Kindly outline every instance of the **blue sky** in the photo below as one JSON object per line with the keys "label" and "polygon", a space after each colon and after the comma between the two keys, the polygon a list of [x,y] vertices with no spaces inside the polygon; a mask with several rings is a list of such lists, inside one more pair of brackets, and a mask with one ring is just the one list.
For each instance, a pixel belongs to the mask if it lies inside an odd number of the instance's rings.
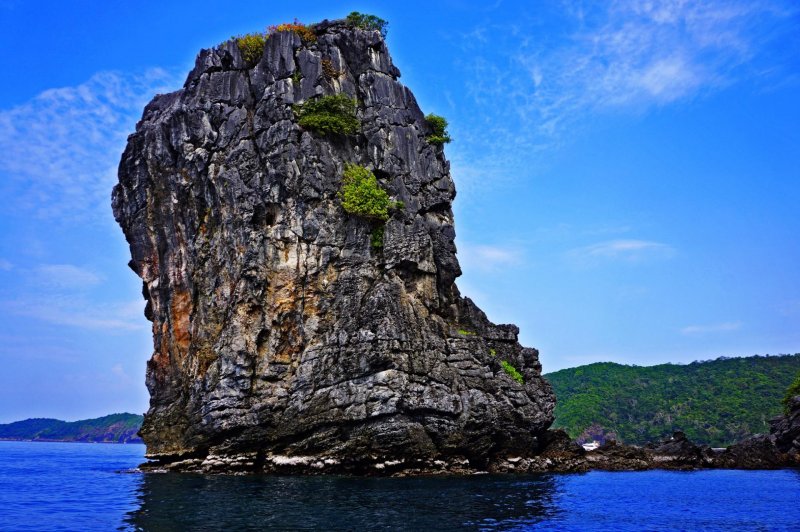
{"label": "blue sky", "polygon": [[530,2],[449,0],[441,2],[237,2],[228,9],[217,2],[36,2],[0,0],[0,73],[0,364],[0,423],[38,415],[72,420],[117,411],[143,412],[148,406],[143,374],[152,346],[137,277],[127,268],[128,248],[110,212],[110,192],[125,140],[152,94],[178,89],[199,51],[235,35],[296,18],[304,22],[340,17],[355,9],[389,19],[388,42],[395,62],[424,110],[447,116],[454,141],[446,148],[459,194],[455,204],[458,251],[464,273],[457,284],[496,321],[519,324],[523,343],[540,349],[545,371],[605,360],[644,365],[731,356],[800,352],[800,24],[800,10],[790,0],[689,1]]}

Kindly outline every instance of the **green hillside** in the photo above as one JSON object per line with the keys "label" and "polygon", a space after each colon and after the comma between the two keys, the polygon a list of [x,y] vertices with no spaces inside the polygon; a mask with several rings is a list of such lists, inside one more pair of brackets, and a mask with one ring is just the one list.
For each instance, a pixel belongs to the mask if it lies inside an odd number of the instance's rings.
{"label": "green hillside", "polygon": [[776,356],[757,356],[742,358],[726,358],[684,365],[666,364],[648,367],[630,366],[613,363],[597,363],[546,374],[557,395],[554,428],[564,428],[574,438],[612,433],[624,443],[641,444],[668,436],[681,429],[693,441],[714,446],[725,446],[757,433],[767,433],[769,419],[782,413],[785,393],[800,371],[800,354]]}
{"label": "green hillside", "polygon": [[124,413],[110,415],[98,418],[69,422],[53,419],[38,418],[15,422],[8,424],[0,424],[0,439],[9,440],[71,441],[82,442],[142,443],[137,434],[144,416]]}

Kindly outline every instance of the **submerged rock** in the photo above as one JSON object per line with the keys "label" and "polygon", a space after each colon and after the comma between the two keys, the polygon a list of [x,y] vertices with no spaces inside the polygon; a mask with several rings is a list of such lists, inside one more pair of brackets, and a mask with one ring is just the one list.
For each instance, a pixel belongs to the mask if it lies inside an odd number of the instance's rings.
{"label": "submerged rock", "polygon": [[[152,99],[127,143],[113,195],[113,212],[131,248],[131,268],[142,278],[147,318],[152,321],[154,352],[146,370],[151,401],[141,432],[154,467],[189,470],[388,473],[396,472],[484,470],[507,456],[535,456],[553,419],[554,395],[541,373],[537,350],[519,346],[517,326],[492,324],[470,300],[461,296],[454,281],[461,273],[456,255],[452,202],[456,192],[442,148],[425,140],[432,133],[411,91],[402,85],[380,32],[353,28],[340,21],[315,25],[316,42],[305,42],[291,30],[271,34],[256,65],[246,63],[235,40],[201,52],[182,89]],[[382,247],[373,245],[382,223],[344,212],[339,197],[344,167],[350,163],[369,168],[396,204],[384,226]],[[293,105],[333,93],[356,98],[361,131],[355,135],[321,135],[299,127]],[[522,383],[506,371],[501,361],[520,371]]]}

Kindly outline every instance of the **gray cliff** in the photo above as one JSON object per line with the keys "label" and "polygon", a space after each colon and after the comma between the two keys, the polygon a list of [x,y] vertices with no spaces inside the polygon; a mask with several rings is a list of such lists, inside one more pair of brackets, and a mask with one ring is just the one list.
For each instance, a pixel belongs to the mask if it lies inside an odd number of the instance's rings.
{"label": "gray cliff", "polygon": [[[154,352],[146,370],[151,402],[141,432],[150,459],[163,468],[211,471],[279,471],[376,473],[486,470],[509,457],[534,456],[544,447],[556,397],[541,375],[537,350],[519,346],[517,326],[493,324],[454,284],[461,272],[456,256],[452,203],[456,191],[442,148],[425,140],[432,132],[410,90],[403,86],[380,33],[326,21],[315,26],[316,42],[305,43],[292,31],[272,33],[257,64],[246,65],[235,40],[201,52],[182,89],[153,99],[127,143],[113,195],[113,211],[131,248],[131,268],[142,278],[147,318],[152,322]],[[347,162],[370,168],[393,199],[403,202],[386,223],[383,248],[371,246],[372,222],[344,212],[338,194]],[[360,134],[323,136],[301,128],[291,105],[338,92],[357,98]],[[525,381],[521,384],[503,369],[502,361],[517,368]]]}

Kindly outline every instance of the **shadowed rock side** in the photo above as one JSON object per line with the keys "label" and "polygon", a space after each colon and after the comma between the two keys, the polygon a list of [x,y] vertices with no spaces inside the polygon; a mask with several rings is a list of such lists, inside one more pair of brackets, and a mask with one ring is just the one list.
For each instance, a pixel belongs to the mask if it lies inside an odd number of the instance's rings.
{"label": "shadowed rock side", "polygon": [[[262,57],[252,68],[244,63],[235,40],[201,52],[181,91],[154,97],[127,143],[113,195],[113,211],[131,247],[131,268],[142,278],[147,318],[153,322],[154,351],[146,372],[151,401],[141,433],[158,467],[206,471],[269,470],[372,473],[485,469],[504,456],[531,455],[542,446],[542,438],[551,423],[555,397],[541,374],[537,351],[519,346],[517,326],[492,324],[469,299],[461,297],[453,281],[461,274],[456,255],[452,209],[455,189],[442,148],[425,141],[431,131],[411,92],[401,84],[380,32],[350,28],[338,21],[316,25],[317,42],[306,44],[292,31],[270,35]],[[404,203],[386,222],[383,248],[370,245],[373,222],[345,213],[337,196],[346,162],[369,167],[393,199]],[[291,104],[339,92],[358,99],[360,135],[321,137],[298,126]],[[518,383],[503,370],[501,360],[519,369],[525,384]]]}

